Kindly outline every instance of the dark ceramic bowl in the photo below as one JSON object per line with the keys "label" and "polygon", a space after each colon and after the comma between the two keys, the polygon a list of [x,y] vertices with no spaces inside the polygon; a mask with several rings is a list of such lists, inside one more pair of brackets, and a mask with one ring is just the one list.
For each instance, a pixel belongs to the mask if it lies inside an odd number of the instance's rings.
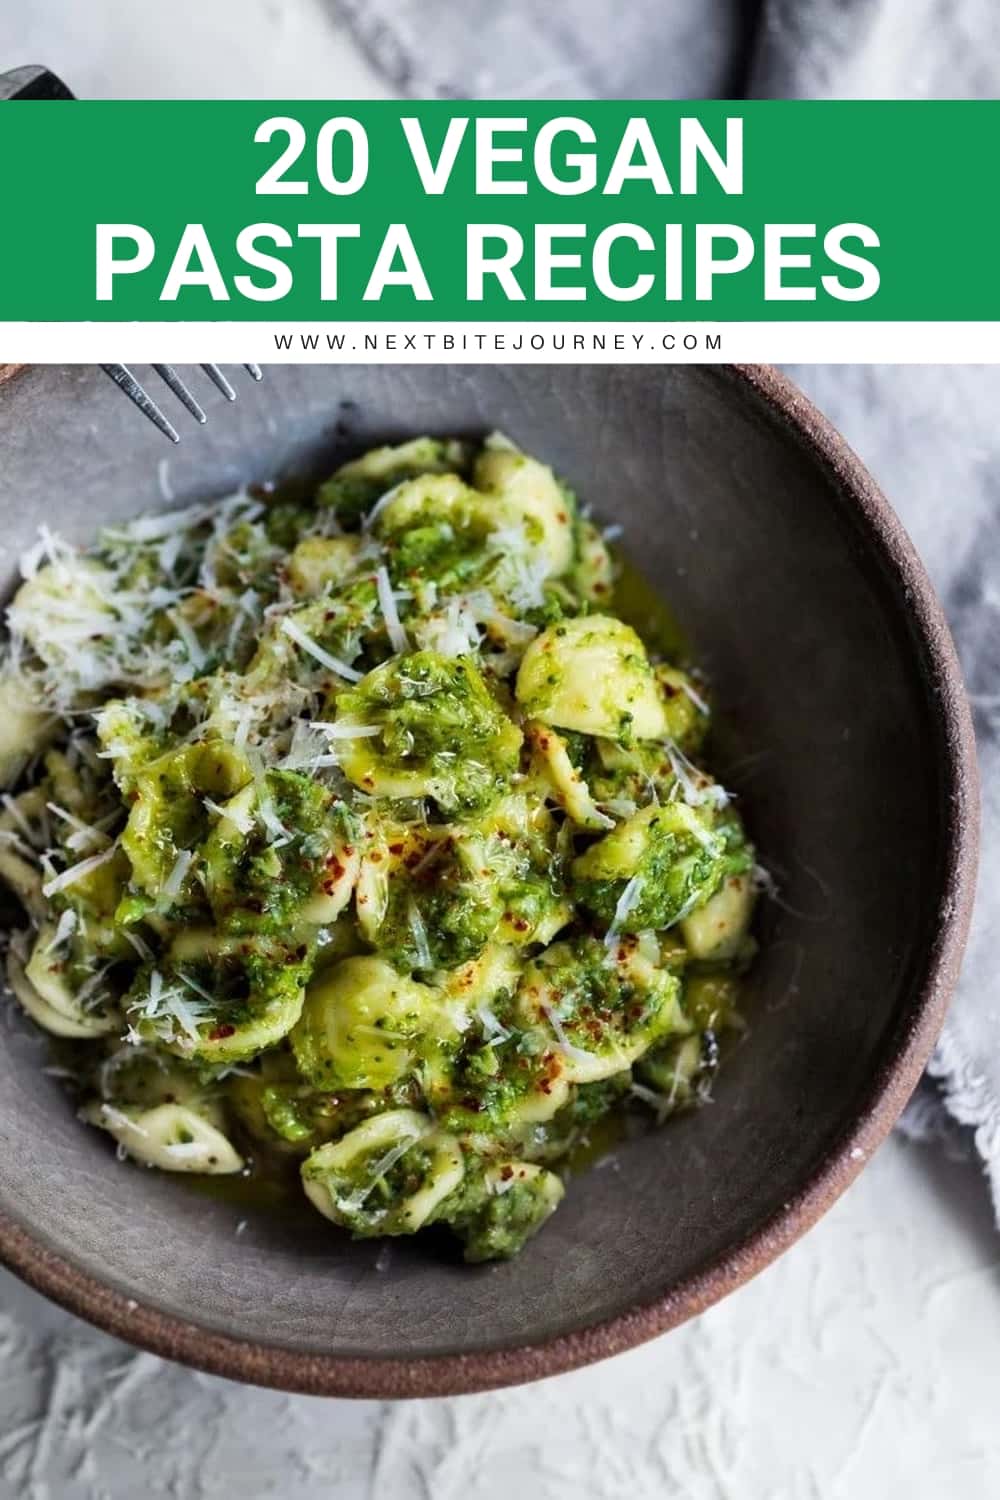
{"label": "dark ceramic bowl", "polygon": [[79,1125],[35,1043],[10,1019],[0,1047],[0,1255],[28,1282],[77,1313],[135,1344],[231,1377],[314,1393],[384,1396],[460,1392],[533,1379],[627,1349],[696,1313],[765,1266],[834,1202],[890,1128],[928,1059],[957,972],[971,902],[976,855],[976,782],[971,728],[951,641],[930,585],[900,525],[855,456],[791,385],[768,368],[353,368],[276,366],[233,407],[212,404],[207,429],[183,428],[183,446],[172,449],[92,368],[33,368],[0,391],[0,478],[6,575],[43,520],[75,540],[89,537],[99,522],[308,467],[392,435],[501,429],[557,466],[604,518],[624,524],[624,547],[671,604],[715,684],[724,729],[717,757],[723,779],[737,790],[763,857],[781,880],[781,903],[765,906],[749,1005],[751,1032],[721,1073],[713,1106],[618,1148],[616,1164],[576,1178],[558,1214],[516,1263],[469,1269],[418,1243],[394,1242],[387,1267],[371,1243],[353,1244],[316,1216],[292,1223],[250,1216],[237,1205],[201,1196],[182,1180],[117,1164],[105,1138]]}

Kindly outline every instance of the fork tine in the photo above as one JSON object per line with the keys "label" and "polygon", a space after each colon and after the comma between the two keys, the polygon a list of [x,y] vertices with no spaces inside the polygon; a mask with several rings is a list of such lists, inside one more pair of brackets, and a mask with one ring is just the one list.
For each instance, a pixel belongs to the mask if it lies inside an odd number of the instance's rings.
{"label": "fork tine", "polygon": [[122,364],[103,364],[99,366],[146,417],[173,443],[179,443],[180,439],[177,432],[156,404],[148,395],[126,366]]}
{"label": "fork tine", "polygon": [[151,366],[195,419],[203,425],[206,421],[206,415],[172,366],[168,364],[155,364]]}
{"label": "fork tine", "polygon": [[231,402],[237,399],[235,391],[216,364],[202,364],[201,368],[220,391]]}
{"label": "fork tine", "polygon": [[262,380],[262,372],[258,364],[245,364],[244,368],[256,382]]}

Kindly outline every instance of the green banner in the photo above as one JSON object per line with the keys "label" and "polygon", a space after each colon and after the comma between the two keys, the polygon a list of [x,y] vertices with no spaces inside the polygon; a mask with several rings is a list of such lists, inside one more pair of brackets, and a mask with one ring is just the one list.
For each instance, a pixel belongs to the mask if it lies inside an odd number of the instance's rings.
{"label": "green banner", "polygon": [[491,320],[988,320],[1000,318],[996,257],[1000,209],[982,169],[1000,132],[1000,103],[358,103],[219,102],[19,103],[0,108],[0,158],[6,215],[0,243],[0,321]]}

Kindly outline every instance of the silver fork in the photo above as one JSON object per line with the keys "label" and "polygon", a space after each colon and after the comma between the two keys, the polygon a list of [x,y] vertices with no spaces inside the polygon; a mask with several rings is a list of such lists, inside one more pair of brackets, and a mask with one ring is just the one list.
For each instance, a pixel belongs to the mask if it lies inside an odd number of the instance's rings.
{"label": "silver fork", "polygon": [[[178,443],[180,439],[178,432],[126,365],[103,363],[100,367],[144,415],[172,442]],[[204,425],[207,420],[206,414],[171,364],[153,364],[152,368],[197,422]],[[202,364],[201,368],[220,392],[232,403],[237,399],[236,391],[216,364]],[[244,368],[255,382],[262,379],[261,368],[255,364],[244,364]]]}
{"label": "silver fork", "polygon": [[[43,66],[26,66],[0,74],[0,101],[31,100],[71,100],[74,96],[61,79]],[[173,443],[181,441],[178,432],[125,364],[101,364],[101,368],[147,418]],[[153,369],[197,422],[204,424],[207,420],[205,412],[171,365],[154,363]],[[237,393],[216,364],[204,364],[200,367],[229,402],[237,400]],[[256,382],[261,380],[262,374],[257,364],[245,364],[244,368]]]}

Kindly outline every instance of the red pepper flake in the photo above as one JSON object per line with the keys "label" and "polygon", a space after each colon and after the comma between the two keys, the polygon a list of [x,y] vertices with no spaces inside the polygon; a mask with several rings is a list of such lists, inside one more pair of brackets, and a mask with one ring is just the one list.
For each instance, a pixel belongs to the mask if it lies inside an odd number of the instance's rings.
{"label": "red pepper flake", "polygon": [[209,1033],[209,1040],[213,1041],[217,1041],[228,1038],[235,1034],[236,1028],[230,1024],[220,1024]]}
{"label": "red pepper flake", "polygon": [[513,1175],[513,1167],[509,1164],[507,1164],[501,1169],[500,1176],[503,1181],[509,1181]]}

